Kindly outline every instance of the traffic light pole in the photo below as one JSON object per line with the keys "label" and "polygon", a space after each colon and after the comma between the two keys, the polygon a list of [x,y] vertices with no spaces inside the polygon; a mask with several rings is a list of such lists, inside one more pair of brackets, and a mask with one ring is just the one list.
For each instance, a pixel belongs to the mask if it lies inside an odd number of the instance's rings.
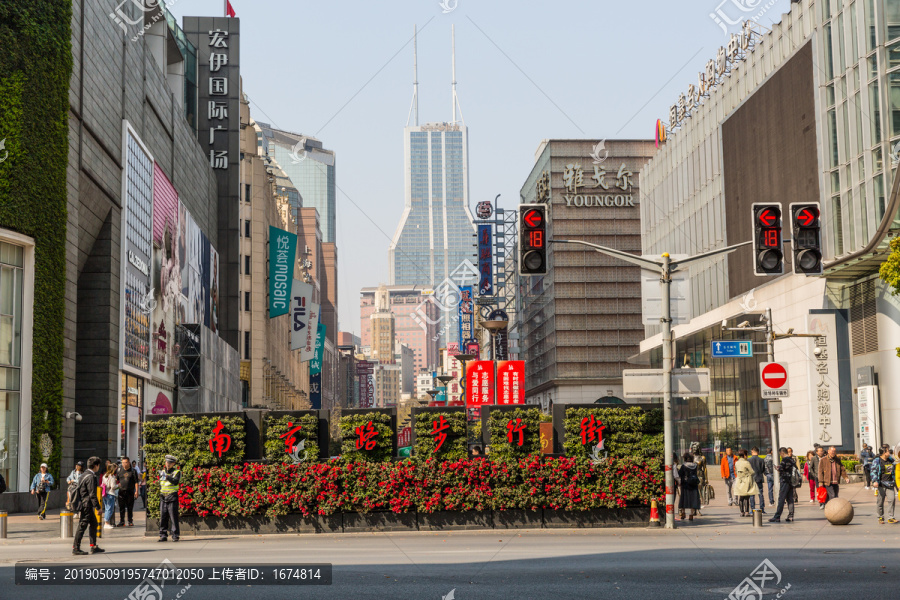
{"label": "traffic light pole", "polygon": [[747,245],[753,244],[753,240],[685,258],[674,259],[667,253],[662,254],[661,259],[653,259],[578,240],[564,240],[550,239],[549,243],[567,243],[587,246],[602,254],[611,256],[660,274],[660,281],[662,296],[662,315],[660,321],[663,328],[663,391],[665,490],[665,529],[675,529],[674,508],[675,485],[673,468],[674,438],[672,411],[672,376],[673,364],[671,298],[671,274],[684,269],[697,262],[720,255],[727,254]]}

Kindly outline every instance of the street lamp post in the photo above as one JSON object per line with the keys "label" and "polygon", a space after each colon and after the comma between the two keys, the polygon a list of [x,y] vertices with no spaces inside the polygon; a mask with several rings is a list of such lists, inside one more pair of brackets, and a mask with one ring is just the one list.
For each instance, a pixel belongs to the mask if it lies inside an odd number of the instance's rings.
{"label": "street lamp post", "polygon": [[675,530],[674,507],[675,488],[673,468],[674,436],[672,418],[672,373],[673,369],[672,348],[672,324],[670,287],[672,282],[671,273],[684,270],[691,264],[716,256],[730,253],[742,247],[754,243],[750,241],[684,258],[673,259],[668,253],[663,253],[660,259],[638,256],[622,251],[578,240],[561,240],[551,239],[549,243],[567,243],[587,246],[603,254],[611,256],[660,274],[660,280],[662,296],[660,321],[663,329],[663,397],[665,482],[666,517],[665,528]]}
{"label": "street lamp post", "polygon": [[491,359],[495,361],[496,345],[496,336],[499,331],[507,327],[510,322],[507,320],[486,320],[481,322],[481,327],[489,331],[491,335]]}

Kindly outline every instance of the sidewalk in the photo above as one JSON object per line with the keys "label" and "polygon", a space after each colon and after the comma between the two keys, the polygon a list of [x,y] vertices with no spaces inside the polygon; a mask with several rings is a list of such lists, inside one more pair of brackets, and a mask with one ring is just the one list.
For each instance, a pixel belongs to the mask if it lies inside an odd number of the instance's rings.
{"label": "sidewalk", "polygon": [[[47,510],[46,520],[40,520],[36,513],[16,513],[8,516],[7,539],[0,539],[0,545],[25,543],[30,540],[60,541],[60,516],[61,509]],[[143,537],[146,521],[144,508],[134,509],[134,527],[117,527],[113,529],[103,529],[102,538],[107,539],[138,538]],[[78,515],[73,516],[73,536],[78,524]],[[116,522],[118,523],[119,516],[116,512]]]}

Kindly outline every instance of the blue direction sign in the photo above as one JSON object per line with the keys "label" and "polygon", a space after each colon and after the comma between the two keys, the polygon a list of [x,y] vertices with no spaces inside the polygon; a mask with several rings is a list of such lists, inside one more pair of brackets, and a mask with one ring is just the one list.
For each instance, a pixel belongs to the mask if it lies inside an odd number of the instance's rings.
{"label": "blue direction sign", "polygon": [[711,356],[715,358],[740,357],[753,357],[753,344],[751,340],[723,340],[715,341],[711,341]]}

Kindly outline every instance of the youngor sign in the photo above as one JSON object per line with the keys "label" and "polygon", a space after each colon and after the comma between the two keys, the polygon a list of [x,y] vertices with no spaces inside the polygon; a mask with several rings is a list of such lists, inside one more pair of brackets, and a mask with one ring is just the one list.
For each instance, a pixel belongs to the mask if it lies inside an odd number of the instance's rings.
{"label": "youngor sign", "polygon": [[296,255],[297,235],[270,225],[269,234],[269,317],[273,318],[287,314],[291,300],[293,276]]}

